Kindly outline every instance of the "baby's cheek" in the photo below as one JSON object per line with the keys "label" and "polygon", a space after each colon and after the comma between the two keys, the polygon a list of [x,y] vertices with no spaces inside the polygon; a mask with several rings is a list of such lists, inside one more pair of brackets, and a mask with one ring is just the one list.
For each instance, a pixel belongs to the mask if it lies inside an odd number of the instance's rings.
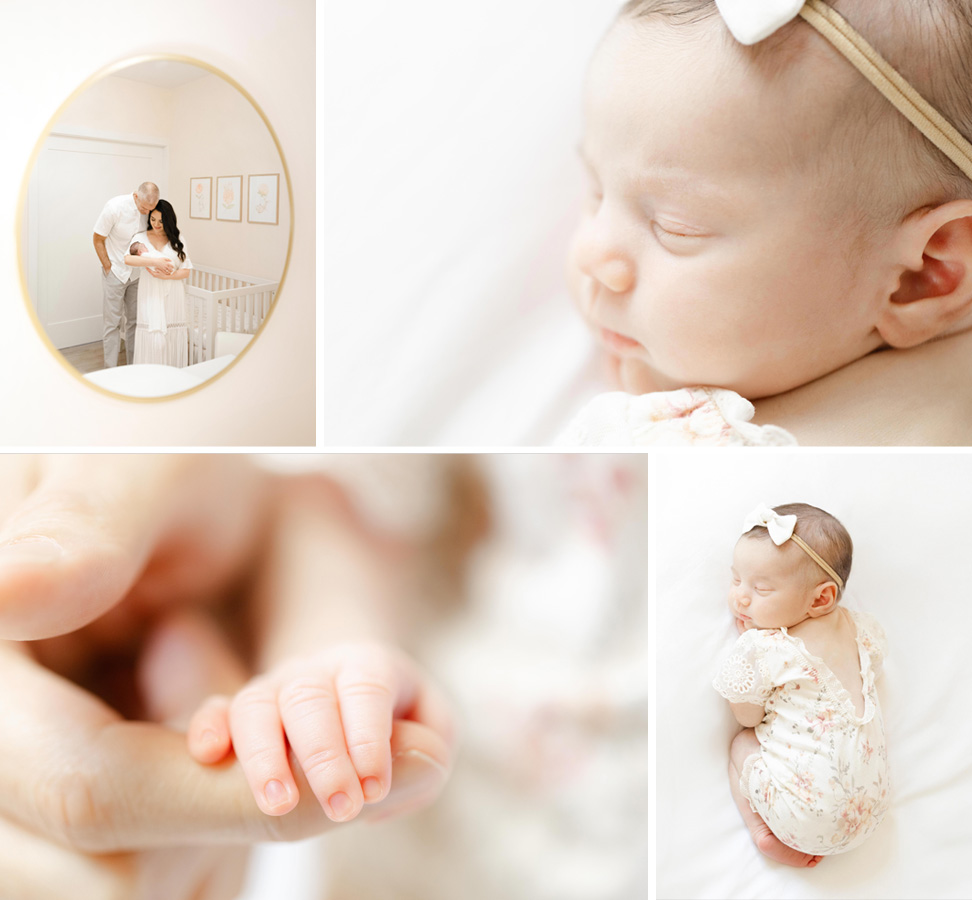
{"label": "baby's cheek", "polygon": [[584,288],[586,277],[580,267],[575,249],[573,240],[565,261],[565,276],[570,296],[574,306],[582,313],[586,313],[584,299],[585,295]]}

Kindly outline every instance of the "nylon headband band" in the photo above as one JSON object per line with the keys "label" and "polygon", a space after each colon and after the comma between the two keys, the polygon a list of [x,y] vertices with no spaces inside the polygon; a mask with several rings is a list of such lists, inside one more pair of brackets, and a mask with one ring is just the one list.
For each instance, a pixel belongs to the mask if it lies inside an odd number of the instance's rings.
{"label": "nylon headband band", "polygon": [[827,563],[801,538],[793,533],[790,538],[796,544],[836,582],[842,592],[844,586],[843,581],[833,568]]}
{"label": "nylon headband band", "polygon": [[972,146],[952,124],[917,92],[843,17],[821,0],[808,0],[798,14],[820,33],[862,74],[930,141],[954,163],[968,178],[972,179]]}

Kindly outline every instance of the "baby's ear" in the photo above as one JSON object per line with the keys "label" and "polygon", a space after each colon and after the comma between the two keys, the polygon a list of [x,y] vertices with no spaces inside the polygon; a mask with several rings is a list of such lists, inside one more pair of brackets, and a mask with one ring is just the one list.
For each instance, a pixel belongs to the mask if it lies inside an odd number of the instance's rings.
{"label": "baby's ear", "polygon": [[902,226],[897,238],[901,248],[901,264],[904,268],[896,290],[889,297],[877,323],[877,330],[886,343],[895,348],[912,347],[972,324],[972,200],[959,200],[914,213]]}
{"label": "baby's ear", "polygon": [[819,616],[830,612],[836,604],[838,599],[838,589],[836,583],[829,581],[817,586],[810,612],[812,617]]}

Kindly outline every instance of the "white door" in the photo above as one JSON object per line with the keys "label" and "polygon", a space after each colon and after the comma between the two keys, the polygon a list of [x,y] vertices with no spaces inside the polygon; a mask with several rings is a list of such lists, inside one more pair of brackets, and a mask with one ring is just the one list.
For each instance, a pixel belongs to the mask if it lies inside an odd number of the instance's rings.
{"label": "white door", "polygon": [[93,227],[106,201],[120,194],[132,193],[142,181],[154,181],[165,198],[167,178],[167,149],[159,144],[130,142],[83,136],[51,135],[41,150],[32,176],[29,195],[27,264],[28,288],[40,322],[54,345],[59,348],[102,340],[102,304],[101,269],[93,245]]}

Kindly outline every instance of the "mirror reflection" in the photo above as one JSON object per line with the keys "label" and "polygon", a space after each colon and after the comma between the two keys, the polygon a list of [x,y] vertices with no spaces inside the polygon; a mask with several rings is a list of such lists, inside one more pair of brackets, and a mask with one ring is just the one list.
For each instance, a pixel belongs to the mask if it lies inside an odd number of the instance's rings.
{"label": "mirror reflection", "polygon": [[244,352],[271,312],[285,270],[291,232],[290,199],[285,167],[270,127],[250,100],[227,79],[206,67],[179,59],[154,59],[120,67],[96,79],[62,107],[39,148],[29,179],[20,237],[21,263],[35,322],[64,362],[94,385],[129,397],[159,397],[194,389],[226,368]]}

